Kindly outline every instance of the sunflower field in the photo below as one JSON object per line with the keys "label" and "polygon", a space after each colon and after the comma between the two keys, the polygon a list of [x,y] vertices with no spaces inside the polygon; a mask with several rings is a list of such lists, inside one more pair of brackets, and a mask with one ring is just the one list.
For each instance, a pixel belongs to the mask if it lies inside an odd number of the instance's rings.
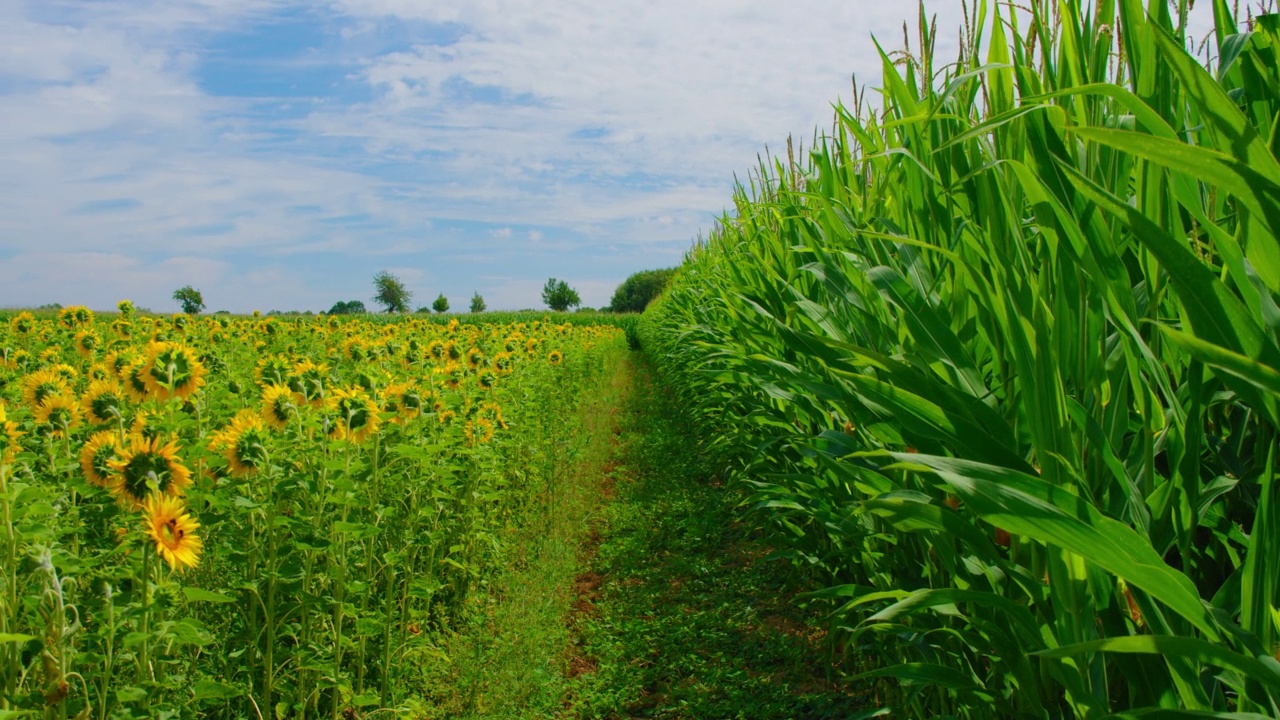
{"label": "sunflower field", "polygon": [[716,230],[691,251],[663,297],[642,318],[639,336],[722,466],[731,472],[772,543],[826,586],[809,597],[828,613],[830,648],[874,687],[881,713],[897,717],[1280,718],[1280,15],[1258,13],[1275,4],[1210,1],[1215,26],[1207,38],[1190,36],[1187,0],[1029,0],[1023,3],[970,2],[956,57],[935,53],[937,30],[922,10],[918,36],[884,58],[877,99],[859,96],[807,150],[763,162]]}
{"label": "sunflower field", "polygon": [[613,354],[626,348],[622,330],[607,326],[556,324],[544,320],[466,325],[379,319],[140,316],[126,300],[108,319],[76,306],[51,315],[15,314],[0,333],[0,718],[348,717],[413,713],[423,664],[442,661],[431,635],[448,626],[468,595],[499,562],[512,529],[553,505],[575,406],[599,381]]}

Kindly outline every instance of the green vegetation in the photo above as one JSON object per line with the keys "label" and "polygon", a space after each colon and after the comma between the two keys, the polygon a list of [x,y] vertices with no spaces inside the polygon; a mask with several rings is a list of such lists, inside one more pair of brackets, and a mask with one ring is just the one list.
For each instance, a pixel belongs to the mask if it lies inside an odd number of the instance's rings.
{"label": "green vegetation", "polygon": [[470,301],[470,312],[475,313],[480,313],[486,311],[486,304],[482,296],[476,291]]}
{"label": "green vegetation", "polygon": [[654,269],[635,273],[628,277],[615,291],[608,309],[614,312],[643,312],[650,302],[660,295],[666,284],[675,272],[675,268]]}
{"label": "green vegetation", "polygon": [[841,603],[828,622],[841,655],[882,661],[866,678],[894,678],[897,689],[882,700],[901,717],[1200,717],[1275,716],[1280,706],[1280,487],[1274,473],[1280,450],[1280,352],[1275,333],[1280,284],[1280,178],[1275,125],[1280,103],[1280,16],[1256,16],[1248,33],[1217,0],[1210,71],[1184,50],[1190,41],[1165,2],[1029,2],[1030,16],[1004,17],[1005,5],[986,4],[969,16],[958,63],[943,67],[931,53],[935,28],[926,25],[916,46],[884,63],[884,106],[839,108],[833,136],[763,165],[710,240],[697,246],[642,322],[641,335],[707,447],[715,449],[780,547],[824,578],[822,596]]}
{"label": "green vegetation", "polygon": [[350,301],[338,301],[331,307],[327,314],[334,315],[363,314],[367,312],[365,305],[360,300],[352,300]]}
{"label": "green vegetation", "polygon": [[580,305],[580,298],[577,292],[564,281],[550,278],[544,287],[542,293],[542,300],[547,307],[556,312],[562,312],[572,307]]}
{"label": "green vegetation", "polygon": [[432,308],[436,313],[446,313],[449,309],[449,304],[448,300],[443,293],[440,293],[437,298],[433,301]]}
{"label": "green vegetation", "polygon": [[409,311],[412,294],[396,276],[387,271],[380,271],[374,278],[373,283],[375,290],[374,301],[383,306],[387,313],[405,313]]}
{"label": "green vegetation", "polygon": [[[174,291],[172,298],[180,304],[183,312],[189,315],[195,315],[204,310],[205,304],[201,292],[190,285],[187,285]],[[50,306],[42,306],[43,309]]]}

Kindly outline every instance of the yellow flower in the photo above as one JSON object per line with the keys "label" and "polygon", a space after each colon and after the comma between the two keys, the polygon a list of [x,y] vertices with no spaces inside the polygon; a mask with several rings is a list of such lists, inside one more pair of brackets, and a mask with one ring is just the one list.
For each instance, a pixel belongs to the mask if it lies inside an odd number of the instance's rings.
{"label": "yellow flower", "polygon": [[268,434],[262,415],[252,410],[241,410],[228,426],[214,435],[209,445],[209,449],[214,452],[221,451],[228,462],[228,469],[232,475],[240,477],[255,473],[264,468],[268,461],[266,446]]}
{"label": "yellow flower", "polygon": [[258,384],[264,387],[270,385],[285,385],[295,364],[283,355],[274,355],[259,362],[255,370],[255,377]]}
{"label": "yellow flower", "polygon": [[89,358],[93,356],[94,352],[100,344],[100,340],[97,335],[87,330],[80,330],[75,337],[75,346],[78,354],[85,358]]}
{"label": "yellow flower", "polygon": [[480,418],[466,422],[464,426],[464,436],[470,445],[484,444],[490,441],[494,435],[494,426],[492,422],[485,418]]}
{"label": "yellow flower", "polygon": [[194,532],[201,526],[186,510],[181,500],[170,496],[153,494],[146,498],[143,508],[145,530],[155,543],[157,552],[169,565],[173,571],[183,567],[194,567],[198,565],[203,546],[201,539]]}
{"label": "yellow flower", "polygon": [[58,372],[51,368],[39,369],[23,378],[21,385],[21,389],[24,401],[33,411],[46,399],[51,396],[64,393],[68,390],[66,382]]}
{"label": "yellow flower", "polygon": [[67,328],[71,329],[92,324],[94,315],[88,308],[81,306],[69,306],[59,311],[58,316],[58,322]]}
{"label": "yellow flower", "polygon": [[554,366],[560,365],[563,360],[563,355],[560,350],[553,350],[546,356],[549,363]]}
{"label": "yellow flower", "polygon": [[287,385],[270,385],[263,392],[261,409],[260,414],[268,426],[278,430],[284,429],[297,411],[292,392]]}
{"label": "yellow flower", "polygon": [[377,433],[380,423],[377,407],[362,388],[350,387],[336,390],[328,399],[329,408],[334,411],[334,421],[330,435],[338,439],[347,439],[357,443],[362,442],[370,436]]}
{"label": "yellow flower", "polygon": [[80,465],[85,478],[90,484],[104,488],[108,486],[113,471],[110,466],[110,462],[117,459],[117,449],[119,445],[119,438],[115,432],[107,431],[102,431],[94,434],[84,446],[80,454]]}
{"label": "yellow flower", "polygon": [[188,398],[204,384],[205,368],[191,349],[180,344],[160,342],[152,344],[148,349],[148,355],[141,376],[149,394],[160,399],[168,399],[175,396],[184,399]]}
{"label": "yellow flower", "polygon": [[10,321],[10,327],[17,335],[25,335],[31,332],[36,326],[36,320],[32,313],[23,311],[17,314]]}
{"label": "yellow flower", "polygon": [[121,415],[124,407],[124,394],[119,384],[113,380],[93,380],[81,400],[81,405],[85,415],[94,424],[104,424],[116,422]]}
{"label": "yellow flower", "polygon": [[128,446],[120,449],[115,460],[109,462],[109,466],[114,473],[111,477],[109,487],[120,502],[135,507],[140,506],[153,491],[149,485],[154,484],[156,490],[167,495],[180,496],[191,481],[191,473],[181,462],[177,456],[178,447],[176,441],[164,443],[162,438],[131,435]]}
{"label": "yellow flower", "polygon": [[409,383],[397,383],[389,386],[384,393],[386,411],[396,413],[397,417],[392,419],[392,423],[403,424],[419,416],[423,407],[423,398],[415,386]]}
{"label": "yellow flower", "polygon": [[329,368],[327,364],[317,364],[309,360],[305,360],[293,366],[293,373],[289,376],[287,384],[294,394],[295,399],[298,404],[305,403],[314,407],[322,406],[329,373]]}
{"label": "yellow flower", "polygon": [[65,438],[69,436],[70,431],[78,427],[81,421],[79,407],[74,398],[68,394],[60,393],[45,398],[36,408],[33,414],[38,423],[45,425],[53,438]]}
{"label": "yellow flower", "polygon": [[8,420],[5,406],[0,402],[0,464],[10,463],[20,449],[19,438],[22,434],[18,429],[17,424]]}

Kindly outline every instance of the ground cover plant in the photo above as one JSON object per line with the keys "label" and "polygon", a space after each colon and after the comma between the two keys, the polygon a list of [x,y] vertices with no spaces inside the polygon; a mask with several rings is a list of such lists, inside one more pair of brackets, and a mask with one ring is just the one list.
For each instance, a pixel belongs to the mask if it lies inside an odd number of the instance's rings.
{"label": "ground cover plant", "polygon": [[624,346],[620,329],[537,320],[498,324],[437,324],[412,316],[394,322],[357,317],[140,317],[126,301],[108,318],[76,306],[51,314],[13,313],[0,334],[0,717],[365,717],[420,714],[423,672],[441,658],[436,639],[454,624],[468,596],[487,583],[529,507],[554,502],[557,450],[573,431],[573,408],[602,378],[607,356]]}
{"label": "ground cover plant", "polygon": [[752,494],[752,506],[796,560],[825,573],[834,652],[884,662],[862,676],[897,681],[885,708],[904,717],[1274,717],[1280,714],[1280,512],[1276,471],[1280,409],[1280,311],[1279,16],[1214,1],[1215,32],[1202,43],[1185,35],[1186,2],[1031,0],[1016,16],[996,3],[971,3],[958,60],[937,58],[928,18],[907,50],[884,56],[883,107],[859,97],[808,150],[765,161],[710,239],[698,244],[641,323],[640,336],[712,450]]}

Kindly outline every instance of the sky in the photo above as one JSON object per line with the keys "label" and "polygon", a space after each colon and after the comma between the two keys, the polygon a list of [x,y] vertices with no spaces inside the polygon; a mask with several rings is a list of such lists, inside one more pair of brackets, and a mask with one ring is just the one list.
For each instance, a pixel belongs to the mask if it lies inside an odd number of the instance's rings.
{"label": "sky", "polygon": [[[209,311],[322,310],[355,298],[372,307],[372,277],[384,269],[401,278],[421,306],[443,293],[457,311],[478,291],[491,309],[541,308],[540,290],[549,277],[564,279],[593,307],[606,305],[618,283],[637,270],[674,266],[731,203],[735,178],[744,178],[765,150],[783,151],[788,135],[807,140],[831,122],[833,103],[849,100],[852,76],[873,90],[881,70],[872,35],[890,49],[902,47],[903,21],[916,18],[916,3],[879,0],[634,0],[533,2],[522,0],[0,0],[0,307],[82,304],[102,311],[125,297],[154,312],[176,312],[173,290],[189,284],[201,290]],[[953,57],[962,16],[959,0],[931,0],[941,57]]]}

